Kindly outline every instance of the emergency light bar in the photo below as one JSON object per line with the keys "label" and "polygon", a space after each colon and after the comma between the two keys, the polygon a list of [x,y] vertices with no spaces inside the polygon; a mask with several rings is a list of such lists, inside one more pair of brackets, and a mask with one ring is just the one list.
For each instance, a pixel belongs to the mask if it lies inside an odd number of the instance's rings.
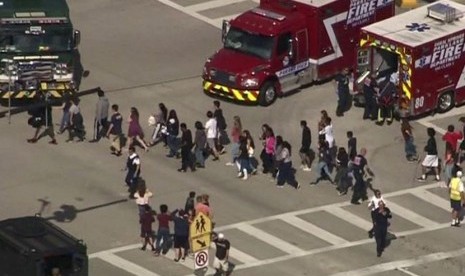
{"label": "emergency light bar", "polygon": [[67,23],[69,22],[67,18],[63,17],[58,17],[54,18],[50,17],[51,18],[45,18],[35,17],[33,18],[3,18],[0,20],[0,24],[29,24],[33,23],[44,24],[54,24]]}
{"label": "emergency light bar", "polygon": [[283,21],[286,17],[283,15],[273,12],[259,8],[255,8],[251,10],[254,13],[262,16],[280,21]]}

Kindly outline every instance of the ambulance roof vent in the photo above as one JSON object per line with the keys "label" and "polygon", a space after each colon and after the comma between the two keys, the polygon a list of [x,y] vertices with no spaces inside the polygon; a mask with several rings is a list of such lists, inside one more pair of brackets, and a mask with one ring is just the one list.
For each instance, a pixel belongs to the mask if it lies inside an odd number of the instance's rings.
{"label": "ambulance roof vent", "polygon": [[428,13],[428,17],[442,21],[442,22],[449,23],[462,17],[463,15],[461,12],[450,6],[442,3],[437,3],[433,5],[432,5],[427,8]]}
{"label": "ambulance roof vent", "polygon": [[252,12],[261,16],[262,16],[280,21],[282,21],[286,18],[285,16],[274,12],[259,8],[255,8],[251,10],[253,11]]}

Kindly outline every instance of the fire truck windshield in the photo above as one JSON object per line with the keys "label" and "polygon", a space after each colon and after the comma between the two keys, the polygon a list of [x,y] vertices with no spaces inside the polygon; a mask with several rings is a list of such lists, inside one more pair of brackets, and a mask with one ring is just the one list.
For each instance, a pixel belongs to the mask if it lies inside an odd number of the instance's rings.
{"label": "fire truck windshield", "polygon": [[228,49],[232,49],[243,53],[253,55],[263,59],[270,59],[272,54],[273,44],[273,37],[270,37],[256,34],[252,34],[244,31],[237,28],[231,27],[226,36],[224,44],[224,47]]}
{"label": "fire truck windshield", "polygon": [[72,34],[58,33],[32,34],[18,33],[12,33],[0,35],[0,52],[12,52],[35,53],[42,51],[53,51],[51,52],[70,51],[73,46]]}

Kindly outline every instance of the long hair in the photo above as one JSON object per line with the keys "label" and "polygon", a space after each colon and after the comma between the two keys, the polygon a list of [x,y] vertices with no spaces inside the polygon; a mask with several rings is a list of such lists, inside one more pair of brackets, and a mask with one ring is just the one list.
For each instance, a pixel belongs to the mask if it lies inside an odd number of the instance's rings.
{"label": "long hair", "polygon": [[172,119],[172,118],[176,120],[177,122],[178,120],[178,119],[176,111],[173,109],[171,110],[170,110],[169,114],[168,119]]}
{"label": "long hair", "polygon": [[233,117],[233,123],[234,127],[235,127],[240,131],[238,132],[242,132],[242,125],[240,117],[236,115],[236,116]]}
{"label": "long hair", "polygon": [[168,111],[165,105],[163,104],[165,103],[159,103],[159,108],[163,116],[163,119],[166,123],[168,115]]}
{"label": "long hair", "polygon": [[283,144],[283,148],[286,148],[289,152],[289,156],[293,155],[291,154],[292,150],[290,143],[287,141],[283,141],[282,146]]}
{"label": "long hair", "polygon": [[137,108],[135,107],[131,107],[131,117],[132,117],[137,120],[139,119],[139,113]]}
{"label": "long hair", "polygon": [[255,148],[254,141],[251,135],[249,130],[244,130],[243,132],[245,135],[247,141],[249,141],[250,146],[253,148]]}

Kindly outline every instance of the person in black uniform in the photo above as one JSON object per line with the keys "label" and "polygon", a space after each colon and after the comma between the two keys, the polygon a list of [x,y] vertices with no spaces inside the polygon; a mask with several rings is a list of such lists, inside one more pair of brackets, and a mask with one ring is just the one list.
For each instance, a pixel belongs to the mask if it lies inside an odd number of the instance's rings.
{"label": "person in black uniform", "polygon": [[186,172],[188,166],[191,170],[193,172],[196,170],[192,158],[192,153],[191,151],[193,147],[192,135],[190,130],[187,127],[185,123],[181,123],[180,128],[182,132],[181,141],[181,161],[182,165],[180,169],[177,170],[180,172]]}
{"label": "person in black uniform", "polygon": [[380,258],[386,246],[387,230],[390,224],[388,220],[392,218],[391,211],[386,207],[384,202],[380,200],[379,206],[374,212],[374,229],[376,244],[377,256]]}
{"label": "person in black uniform", "polygon": [[127,172],[126,176],[125,181],[128,186],[128,192],[130,193],[129,198],[133,199],[134,198],[134,194],[136,191],[138,179],[139,179],[141,170],[141,164],[140,159],[135,150],[135,146],[130,146],[128,150],[128,156],[125,169]]}
{"label": "person in black uniform", "polygon": [[336,75],[335,80],[337,87],[338,103],[336,111],[336,116],[343,116],[348,107],[350,98],[349,83],[349,70],[348,68],[344,68],[340,74]]}
{"label": "person in black uniform", "polygon": [[376,118],[376,113],[377,109],[376,102],[376,95],[378,90],[378,86],[375,79],[374,75],[372,75],[372,76],[365,79],[363,89],[364,96],[365,98],[365,102],[363,118],[364,120],[368,119],[375,120]]}
{"label": "person in black uniform", "polygon": [[377,101],[378,99],[378,116],[376,124],[380,125],[384,124],[385,119],[388,125],[392,124],[394,117],[394,105],[397,91],[396,86],[397,79],[396,74],[392,74],[389,79],[384,82],[384,84],[378,94]]}
{"label": "person in black uniform", "polygon": [[364,200],[368,200],[367,191],[367,187],[364,178],[366,174],[373,176],[373,172],[371,170],[368,166],[367,160],[365,157],[367,150],[364,148],[362,148],[359,153],[352,162],[353,175],[355,179],[355,184],[353,190],[353,195],[351,201],[352,204],[360,204],[359,201],[360,199]]}

